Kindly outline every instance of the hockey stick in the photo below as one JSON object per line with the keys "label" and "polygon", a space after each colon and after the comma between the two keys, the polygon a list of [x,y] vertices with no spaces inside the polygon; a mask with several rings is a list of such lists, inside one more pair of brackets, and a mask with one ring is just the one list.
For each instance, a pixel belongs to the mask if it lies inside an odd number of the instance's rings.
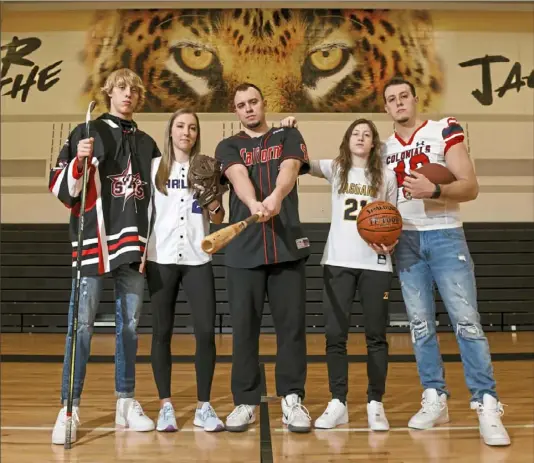
{"label": "hockey stick", "polygon": [[[64,447],[66,449],[70,449],[72,445],[71,439],[72,425],[72,418],[73,398],[75,363],[79,307],[80,293],[81,271],[81,259],[83,244],[84,220],[85,209],[87,189],[88,169],[88,158],[85,157],[83,163],[83,174],[81,198],[81,203],[78,227],[78,240],[76,260],[76,274],[74,300],[74,304],[71,321],[72,331],[72,338],[70,348],[69,385],[69,390],[67,404],[67,412],[66,433]],[[88,139],[90,136],[90,126],[91,114],[96,104],[95,100],[91,102],[88,107],[86,115],[86,134]]]}

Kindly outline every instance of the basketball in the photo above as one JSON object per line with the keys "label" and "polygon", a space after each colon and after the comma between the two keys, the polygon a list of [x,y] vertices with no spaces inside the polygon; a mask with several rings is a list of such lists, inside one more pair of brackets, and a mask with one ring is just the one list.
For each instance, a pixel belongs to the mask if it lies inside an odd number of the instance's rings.
{"label": "basketball", "polygon": [[449,184],[456,180],[456,177],[452,174],[448,168],[440,164],[436,163],[429,163],[423,165],[417,169],[415,171],[423,175],[430,180],[433,184]]}
{"label": "basketball", "polygon": [[376,201],[367,204],[361,210],[358,216],[357,223],[357,228],[359,233],[363,240],[370,244],[375,244],[389,246],[395,243],[399,236],[402,230],[402,218],[397,208],[389,202],[381,201]]}

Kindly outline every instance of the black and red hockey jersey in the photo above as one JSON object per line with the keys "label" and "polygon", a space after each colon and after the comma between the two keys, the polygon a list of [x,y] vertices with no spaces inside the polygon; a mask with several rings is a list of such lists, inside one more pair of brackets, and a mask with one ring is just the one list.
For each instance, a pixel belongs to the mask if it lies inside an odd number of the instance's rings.
{"label": "black and red hockey jersey", "polygon": [[[136,124],[108,114],[104,114],[90,123],[90,136],[94,138],[93,154],[88,163],[89,167],[84,225],[81,272],[83,276],[106,274],[122,264],[140,262],[145,249],[149,228],[149,206],[151,199],[151,186],[150,175],[152,159],[160,155],[157,145],[149,135],[138,129]],[[59,154],[56,165],[50,172],[49,190],[66,206],[71,209],[70,225],[69,230],[72,243],[72,265],[75,272],[76,265],[78,230],[83,174],[77,171],[77,145],[80,140],[87,138],[85,124],[80,124],[70,134]]]}

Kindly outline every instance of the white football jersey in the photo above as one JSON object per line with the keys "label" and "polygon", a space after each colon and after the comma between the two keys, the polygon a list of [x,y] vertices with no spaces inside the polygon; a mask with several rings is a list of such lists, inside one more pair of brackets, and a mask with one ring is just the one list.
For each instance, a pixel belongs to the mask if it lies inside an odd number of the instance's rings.
{"label": "white football jersey", "polygon": [[388,168],[395,172],[398,185],[398,208],[403,218],[403,230],[426,230],[458,227],[462,225],[460,217],[459,203],[444,199],[407,199],[403,185],[405,178],[410,172],[428,163],[436,163],[446,166],[446,155],[448,150],[456,144],[464,141],[464,133],[463,129],[455,118],[445,118],[438,121],[427,120],[415,131],[409,140],[405,141],[396,133],[392,134],[385,143],[383,155]]}
{"label": "white football jersey", "polygon": [[190,163],[173,163],[167,186],[168,197],[155,188],[155,177],[162,157],[153,159],[151,175],[153,192],[153,199],[152,203],[155,210],[153,228],[148,240],[147,260],[162,264],[201,265],[211,260],[211,256],[203,251],[201,247],[201,241],[209,232],[209,220],[208,213],[201,208],[193,197],[193,192],[187,189],[187,175]]}
{"label": "white football jersey", "polygon": [[368,203],[379,200],[391,202],[395,206],[397,198],[397,183],[394,173],[384,167],[384,181],[379,191],[374,191],[366,175],[365,169],[352,167],[348,175],[348,185],[345,192],[339,195],[339,178],[332,159],[319,161],[320,168],[323,174],[332,186],[331,198],[332,206],[331,224],[322,259],[320,264],[352,268],[392,272],[392,264],[390,255],[378,255],[360,236],[357,229],[357,219],[359,211]]}

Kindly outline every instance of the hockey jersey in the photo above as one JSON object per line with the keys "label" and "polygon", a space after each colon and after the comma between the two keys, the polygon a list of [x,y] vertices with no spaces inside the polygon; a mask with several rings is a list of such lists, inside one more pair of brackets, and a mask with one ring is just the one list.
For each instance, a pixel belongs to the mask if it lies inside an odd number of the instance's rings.
{"label": "hockey jersey", "polygon": [[[88,182],[87,186],[81,264],[81,274],[85,276],[105,274],[126,263],[140,262],[145,249],[149,228],[148,210],[151,199],[151,163],[153,158],[161,155],[154,140],[146,133],[138,129],[134,122],[123,120],[109,114],[104,114],[90,123],[90,136],[94,138],[93,154],[89,160]],[[50,170],[49,190],[71,211],[69,231],[72,247],[72,267],[75,272],[78,243],[78,226],[80,213],[83,176],[77,169],[77,145],[80,140],[88,138],[84,124],[79,124],[69,135],[59,154],[55,167]]]}
{"label": "hockey jersey", "polygon": [[456,144],[464,141],[464,130],[455,118],[449,117],[438,121],[430,120],[424,121],[408,140],[404,140],[396,133],[392,134],[385,143],[383,154],[385,162],[389,168],[395,172],[398,185],[398,199],[397,206],[403,218],[403,229],[410,230],[424,230],[448,228],[455,228],[461,226],[459,203],[444,199],[407,199],[403,185],[404,180],[409,173],[426,163],[436,163],[446,166],[446,156],[449,149]]}

